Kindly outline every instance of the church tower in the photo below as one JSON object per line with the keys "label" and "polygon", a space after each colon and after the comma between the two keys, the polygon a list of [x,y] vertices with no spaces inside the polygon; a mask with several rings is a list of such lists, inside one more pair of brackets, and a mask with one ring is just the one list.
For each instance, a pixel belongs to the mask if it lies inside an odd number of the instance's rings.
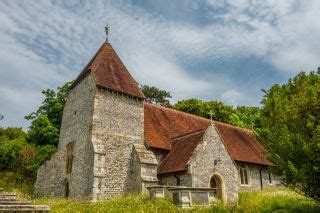
{"label": "church tower", "polygon": [[141,192],[141,183],[139,175],[135,169],[139,169],[135,161],[134,146],[144,146],[144,110],[143,105],[144,95],[108,41],[105,41],[97,52],[77,78],[72,86],[64,108],[59,141],[59,145],[57,153],[39,169],[35,189],[39,195],[73,197],[87,197],[92,200],[123,194],[129,192]]}

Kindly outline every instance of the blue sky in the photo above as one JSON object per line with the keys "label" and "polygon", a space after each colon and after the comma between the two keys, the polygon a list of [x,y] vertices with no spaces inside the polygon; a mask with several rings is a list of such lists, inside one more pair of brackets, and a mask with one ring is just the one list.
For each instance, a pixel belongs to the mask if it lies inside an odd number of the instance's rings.
{"label": "blue sky", "polygon": [[234,105],[259,105],[262,95],[261,89],[267,89],[275,83],[282,83],[302,70],[308,71],[316,69],[320,63],[320,1],[314,0],[303,1],[295,0],[205,0],[188,0],[184,1],[162,0],[145,1],[141,0],[133,1],[118,0],[112,1],[86,1],[82,0],[54,1],[11,1],[0,0],[0,113],[6,117],[0,122],[0,126],[21,126],[26,127],[30,124],[22,117],[38,108],[43,99],[42,90],[48,88],[54,89],[66,82],[74,79],[96,51],[105,39],[103,28],[107,21],[111,27],[109,40],[131,73],[138,82],[159,87],[170,91],[174,101],[189,98],[200,98],[206,100],[218,100]]}

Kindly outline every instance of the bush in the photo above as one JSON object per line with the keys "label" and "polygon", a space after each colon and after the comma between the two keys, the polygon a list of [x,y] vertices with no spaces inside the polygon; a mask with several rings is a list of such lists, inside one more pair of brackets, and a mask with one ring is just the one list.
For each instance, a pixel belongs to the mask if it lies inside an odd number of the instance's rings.
{"label": "bush", "polygon": [[28,146],[30,145],[26,142],[25,138],[21,138],[21,137],[11,140],[5,135],[1,135],[3,136],[0,136],[0,170],[14,170],[16,165],[16,161],[19,157],[21,149]]}
{"label": "bush", "polygon": [[32,121],[32,125],[30,126],[30,130],[28,134],[28,141],[33,144],[38,145],[52,145],[56,146],[58,145],[59,137],[59,131],[51,122],[48,118],[48,117],[44,115],[41,115]]}
{"label": "bush", "polygon": [[44,161],[48,160],[51,156],[56,150],[55,146],[51,145],[37,146],[30,144],[26,141],[26,135],[21,129],[17,128],[9,128],[5,129],[0,127],[0,170],[12,171],[19,175],[24,177],[28,181],[32,181],[35,179],[36,175],[38,169]]}

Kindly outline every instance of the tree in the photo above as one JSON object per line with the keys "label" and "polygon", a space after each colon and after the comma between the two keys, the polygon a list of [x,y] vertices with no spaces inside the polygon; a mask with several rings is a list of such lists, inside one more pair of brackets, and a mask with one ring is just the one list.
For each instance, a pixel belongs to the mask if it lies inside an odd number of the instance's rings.
{"label": "tree", "polygon": [[24,117],[32,122],[30,128],[29,127],[28,141],[34,144],[40,145],[44,145],[48,144],[56,146],[58,145],[60,127],[61,125],[63,110],[67,97],[69,93],[70,86],[72,85],[73,81],[68,82],[61,87],[58,87],[57,91],[49,89],[42,91],[42,94],[44,94],[45,98],[38,110]]}
{"label": "tree", "polygon": [[295,77],[283,85],[274,85],[266,92],[262,101],[263,106],[261,114],[261,128],[258,132],[258,136],[271,154],[270,159],[276,166],[273,170],[279,175],[281,175],[283,183],[313,199],[320,201],[320,78],[319,74],[312,72],[309,74],[302,72]]}
{"label": "tree", "polygon": [[208,108],[206,110],[205,104],[202,100],[196,99],[187,99],[185,100],[179,101],[171,107],[175,108],[174,109],[196,115],[204,117],[210,117]]}
{"label": "tree", "polygon": [[53,145],[37,146],[33,144],[28,143],[26,139],[27,135],[21,128],[11,127],[6,128],[0,128],[0,170],[14,171],[16,175],[17,173],[23,177],[23,180],[32,180],[36,177],[36,173],[38,169],[45,160],[49,159],[56,149]]}
{"label": "tree", "polygon": [[40,114],[37,118],[33,120],[28,133],[28,141],[33,144],[38,145],[52,145],[56,146],[58,145],[59,137],[59,129],[55,126],[53,124],[46,115],[44,115]]}
{"label": "tree", "polygon": [[0,112],[0,122],[4,117]]}
{"label": "tree", "polygon": [[28,145],[25,138],[25,134],[21,129],[17,128],[7,128],[9,129],[0,128],[0,170],[12,170],[15,168],[14,164],[19,155],[19,151],[24,147]]}
{"label": "tree", "polygon": [[153,86],[143,85],[141,85],[140,88],[143,93],[148,101],[152,103],[154,103],[168,106],[170,103],[168,99],[168,98],[172,98],[169,92],[164,90],[162,90]]}
{"label": "tree", "polygon": [[260,116],[261,108],[257,107],[239,106],[235,109],[235,112],[237,115],[240,121],[240,123],[238,126],[249,129],[255,129],[260,127]]}
{"label": "tree", "polygon": [[212,114],[214,120],[222,122],[227,123],[241,127],[250,127],[252,126],[246,123],[252,121],[246,117],[250,108],[246,108],[244,107],[235,109],[235,108],[222,102],[214,101],[205,102],[201,100],[197,99],[189,99],[180,101],[173,105],[173,108],[196,115],[207,118],[210,118],[210,114]]}

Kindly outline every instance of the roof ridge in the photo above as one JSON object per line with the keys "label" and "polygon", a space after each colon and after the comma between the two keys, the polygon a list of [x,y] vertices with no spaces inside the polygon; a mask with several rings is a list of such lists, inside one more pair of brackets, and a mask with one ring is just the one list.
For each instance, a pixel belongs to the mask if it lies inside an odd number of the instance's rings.
{"label": "roof ridge", "polygon": [[205,132],[207,130],[198,130],[194,131],[191,131],[193,132],[183,134],[175,137],[171,138],[172,141],[174,141],[181,138],[188,136],[194,135],[202,132]]}
{"label": "roof ridge", "polygon": [[185,114],[195,117],[199,119],[201,119],[206,120],[210,122],[210,119],[208,119],[204,117],[192,114],[193,113],[190,113],[182,111],[172,108],[165,106],[160,105],[151,103],[149,102],[143,102],[149,105],[155,106],[160,108],[164,108],[166,110],[170,110]]}
{"label": "roof ridge", "polygon": [[[166,106],[155,104],[145,101],[144,103],[161,108],[163,108],[167,110],[170,110],[178,112],[192,116],[193,116],[199,119],[203,119],[210,122],[211,120],[207,118],[201,116],[186,112],[172,108]],[[245,128],[240,127],[230,124],[219,121],[213,120],[213,122],[215,122],[219,123],[223,125],[227,125],[232,127],[237,128],[241,130],[244,130],[252,133],[252,130]]]}
{"label": "roof ridge", "polygon": [[249,129],[245,128],[244,128],[230,124],[219,121],[213,120],[214,122],[224,125],[228,126],[242,130],[247,131],[251,133],[253,133],[253,131]]}
{"label": "roof ridge", "polygon": [[[122,65],[127,69],[126,67],[117,53],[114,49],[112,45],[110,43],[106,43],[110,45],[112,50],[115,54],[116,56],[119,60]],[[140,90],[139,85],[135,80],[129,71],[127,70],[129,72],[127,72],[132,79],[134,80],[134,84],[136,84],[136,85]],[[144,94],[141,92],[143,96],[143,98],[145,98]]]}
{"label": "roof ridge", "polygon": [[96,58],[99,53],[102,49],[105,44],[105,42],[103,42],[103,44],[99,47],[98,51],[97,51],[86,65],[82,70],[73,83],[70,87],[70,89],[74,88],[77,84],[85,78],[88,72],[89,73],[91,71],[90,67]]}
{"label": "roof ridge", "polygon": [[141,91],[137,83],[132,76],[111,44],[107,42],[104,42],[80,73],[71,87],[72,88],[76,86],[79,83],[91,72],[94,78],[96,86],[101,87],[105,89],[114,91],[128,95],[128,96],[140,99],[144,99],[145,97]]}

